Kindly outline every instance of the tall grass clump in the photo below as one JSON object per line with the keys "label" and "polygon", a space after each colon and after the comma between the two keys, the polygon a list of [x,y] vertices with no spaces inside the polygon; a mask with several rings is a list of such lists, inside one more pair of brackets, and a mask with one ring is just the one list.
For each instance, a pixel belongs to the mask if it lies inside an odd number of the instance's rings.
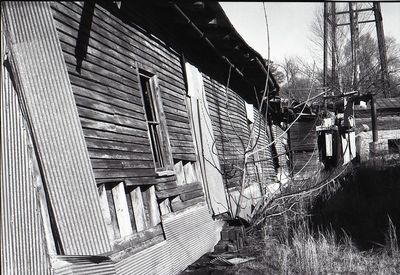
{"label": "tall grass clump", "polygon": [[[386,244],[383,249],[371,251],[359,251],[352,242],[351,237],[344,232],[343,237],[339,240],[333,230],[322,231],[318,230],[313,232],[305,220],[298,224],[294,225],[289,229],[291,235],[287,235],[288,239],[284,240],[280,236],[280,241],[276,249],[277,258],[279,259],[278,269],[280,274],[350,274],[400,274],[400,257],[395,227],[389,217],[389,222]],[[267,238],[275,238],[272,236],[267,236]]]}
{"label": "tall grass clump", "polygon": [[291,224],[281,222],[273,228],[270,225],[264,228],[261,240],[258,238],[254,238],[254,244],[250,243],[248,247],[249,251],[256,251],[256,261],[249,262],[239,266],[233,267],[227,274],[307,274],[376,274],[380,275],[395,274],[400,274],[400,256],[395,226],[389,217],[388,224],[386,243],[381,245],[380,249],[365,251],[360,251],[353,242],[350,236],[344,232],[338,237],[333,229],[325,230],[312,230],[307,219]]}

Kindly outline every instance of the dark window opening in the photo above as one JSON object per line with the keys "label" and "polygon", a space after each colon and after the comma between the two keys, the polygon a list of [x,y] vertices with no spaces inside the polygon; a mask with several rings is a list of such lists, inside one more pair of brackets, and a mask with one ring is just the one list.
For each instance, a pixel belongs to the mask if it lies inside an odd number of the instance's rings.
{"label": "dark window opening", "polygon": [[167,136],[166,124],[162,115],[162,107],[160,102],[160,96],[158,93],[159,87],[157,81],[157,77],[141,71],[140,70],[139,75],[140,84],[143,97],[144,108],[148,126],[151,145],[156,171],[161,171],[171,169],[172,161]]}

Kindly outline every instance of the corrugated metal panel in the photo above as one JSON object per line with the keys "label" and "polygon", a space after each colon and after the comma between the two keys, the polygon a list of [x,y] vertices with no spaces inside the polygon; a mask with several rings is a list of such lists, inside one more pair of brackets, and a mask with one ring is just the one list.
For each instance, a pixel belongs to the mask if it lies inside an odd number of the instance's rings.
{"label": "corrugated metal panel", "polygon": [[102,275],[107,275],[116,274],[115,263],[108,258],[104,257],[78,256],[58,256],[54,264],[55,273],[58,275],[64,275],[68,274],[81,275],[91,274]]}
{"label": "corrugated metal panel", "polygon": [[26,127],[26,122],[21,111],[16,93],[9,75],[3,64],[5,41],[2,31],[1,44],[2,68],[1,84],[1,163],[2,167],[1,182],[1,274],[50,274],[50,265],[46,250],[39,209],[36,194],[33,164],[36,160]]}
{"label": "corrugated metal panel", "polygon": [[286,153],[287,139],[287,133],[283,134],[284,131],[278,126],[273,124],[271,128],[274,139],[275,141],[278,137],[278,139],[275,143],[275,147],[278,155],[279,164],[282,168],[287,170],[288,169]]}
{"label": "corrugated metal panel", "polygon": [[84,139],[66,68],[48,2],[6,2],[2,7],[6,27],[9,32],[12,65],[12,69],[18,82],[18,86],[24,100],[32,127],[34,139],[37,146],[51,205],[54,211],[54,215],[63,248],[65,254],[84,255],[98,254],[109,251],[111,248],[102,216],[94,177]]}
{"label": "corrugated metal panel", "polygon": [[267,134],[265,119],[263,118],[260,119],[260,115],[257,109],[254,108],[255,125],[254,134],[255,138],[257,141],[257,145],[255,149],[258,150],[261,148],[265,148],[258,152],[258,158],[259,162],[262,167],[263,176],[262,178],[262,182],[264,185],[270,183],[276,179],[276,173],[273,161],[272,154],[272,149],[274,145],[266,147],[271,142],[271,138]]}
{"label": "corrugated metal panel", "polygon": [[203,204],[201,207],[195,208],[173,217],[165,219],[163,223],[166,240],[119,262],[116,266],[117,270],[117,274],[146,274],[161,274],[170,275],[179,273],[205,253],[210,251],[218,241],[223,222],[212,220],[207,207]]}

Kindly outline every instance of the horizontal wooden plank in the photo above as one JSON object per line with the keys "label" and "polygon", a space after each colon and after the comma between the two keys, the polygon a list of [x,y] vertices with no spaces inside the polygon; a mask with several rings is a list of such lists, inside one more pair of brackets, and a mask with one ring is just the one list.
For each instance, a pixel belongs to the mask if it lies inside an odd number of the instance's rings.
{"label": "horizontal wooden plank", "polygon": [[152,49],[151,53],[149,53],[149,58],[158,58],[158,60],[168,65],[172,68],[179,68],[181,67],[179,56],[175,53],[173,53],[167,45],[162,45],[157,41],[151,38],[147,35],[141,32],[131,24],[127,24],[120,19],[112,15],[106,8],[100,6],[94,12],[97,17],[108,23],[112,27],[111,32],[115,32],[116,29],[122,33],[124,38],[129,38],[129,43],[134,44],[140,44]]}
{"label": "horizontal wooden plank", "polygon": [[156,192],[157,198],[162,199],[164,198],[176,196],[180,194],[187,193],[196,192],[194,191],[202,190],[202,186],[200,182],[195,182],[195,183],[180,185],[175,188],[160,190],[158,189],[160,188],[156,188]]}
{"label": "horizontal wooden plank", "polygon": [[171,203],[171,207],[174,212],[182,210],[188,207],[205,201],[205,199],[202,195],[202,197],[199,197],[182,202],[177,201]]}
{"label": "horizontal wooden plank", "polygon": [[[103,7],[102,5],[96,5],[96,9],[94,11],[96,16],[100,18],[107,17],[112,18],[109,23],[114,23],[115,27],[118,31],[122,31],[124,35],[130,35],[138,41],[140,42],[141,40],[145,41],[144,43],[148,43],[157,48],[157,54],[168,57],[173,56],[169,59],[175,63],[173,64],[179,65],[179,60],[175,54],[171,54],[171,50],[165,44],[161,45],[159,41],[155,41],[149,37],[144,34],[140,33],[136,28],[127,24],[123,21],[117,17],[113,16],[110,12],[107,7]],[[52,7],[56,8],[63,5],[67,8],[73,11],[79,15],[82,14],[83,5],[79,2],[62,2],[60,3],[52,3]],[[63,10],[62,7],[57,9]]]}
{"label": "horizontal wooden plank", "polygon": [[91,158],[102,159],[109,159],[130,160],[153,160],[153,155],[146,152],[142,153],[134,152],[128,152],[115,150],[111,150],[95,149],[91,148],[89,151],[89,155]]}
{"label": "horizontal wooden plank", "polygon": [[[122,83],[128,86],[132,87],[136,87],[138,81],[135,73],[135,69],[130,67],[122,69],[114,64],[117,59],[109,58],[105,55],[93,48],[89,45],[82,51],[86,51],[86,54],[82,62],[90,64],[94,64],[96,67],[101,69],[100,74],[108,78]],[[77,46],[83,47],[83,45],[73,46],[68,44],[66,41],[60,40],[63,52],[65,57],[69,58],[71,57],[76,59],[75,52]],[[73,63],[75,59],[70,59],[69,62],[75,65],[78,63]],[[106,70],[109,73],[105,74]],[[94,55],[97,54],[98,56]]]}
{"label": "horizontal wooden plank", "polygon": [[[157,226],[138,232],[136,232],[126,239],[116,240],[118,241],[114,242],[113,247],[114,251],[123,251],[127,249],[133,250],[144,242],[163,235],[163,231],[161,225],[157,225]],[[113,256],[113,260],[115,260],[119,259],[118,256]]]}
{"label": "horizontal wooden plank", "polygon": [[96,70],[92,68],[87,68],[91,66],[82,66],[82,69],[81,67],[78,73],[77,69],[76,64],[70,63],[67,59],[65,63],[69,74],[72,74],[86,78],[91,79],[99,83],[107,84],[105,83],[107,83],[115,89],[122,91],[137,90],[139,89],[137,85],[132,87],[126,85],[122,83],[115,81],[112,80],[100,74],[96,73]]}
{"label": "horizontal wooden plank", "polygon": [[[173,110],[178,110],[182,112],[186,112],[187,114],[187,110],[185,105],[171,101],[165,98],[163,98],[163,105],[166,110],[170,113],[172,113],[172,109]],[[169,109],[171,109],[171,110],[167,110]]]}
{"label": "horizontal wooden plank", "polygon": [[81,118],[86,118],[98,121],[101,121],[134,129],[147,129],[147,124],[144,119],[145,118],[138,115],[138,118],[127,117],[116,113],[112,114],[99,111],[84,107],[78,105],[78,113]]}
{"label": "horizontal wooden plank", "polygon": [[124,180],[127,186],[147,185],[155,185],[162,184],[166,182],[169,182],[170,180],[169,178],[165,178],[161,177],[162,178],[156,177],[145,177],[139,178],[128,178]]}
{"label": "horizontal wooden plank", "polygon": [[170,139],[171,146],[178,148],[181,147],[189,148],[193,148],[194,150],[194,145],[193,141],[188,141],[180,140]]}
{"label": "horizontal wooden plank", "polygon": [[83,128],[83,130],[85,138],[94,138],[102,140],[106,140],[117,141],[128,143],[142,144],[143,143],[145,144],[149,142],[149,138],[148,135],[143,134],[138,136],[128,135],[127,135],[123,133],[117,133],[98,130],[95,129]]}
{"label": "horizontal wooden plank", "polygon": [[174,140],[175,142],[180,141],[184,142],[193,143],[193,137],[191,135],[185,134],[171,133],[170,136],[170,141]]}
{"label": "horizontal wooden plank", "polygon": [[177,153],[173,153],[173,158],[177,160],[181,160],[196,161],[196,155],[194,154],[187,154]]}
{"label": "horizontal wooden plank", "polygon": [[118,99],[129,102],[140,104],[141,102],[141,96],[138,90],[124,91],[120,91],[108,85],[108,83],[99,83],[90,79],[85,78],[77,74],[71,74],[70,72],[69,76],[72,86],[84,88],[87,90],[102,94]]}
{"label": "horizontal wooden plank", "polygon": [[[168,74],[168,82],[178,86],[184,89],[184,84],[181,70],[175,68],[181,68],[179,63],[172,65],[168,59],[160,55],[150,55],[151,51],[145,51],[149,46],[148,44],[133,40],[132,37],[135,36],[135,32],[123,33],[120,30],[125,27],[125,24],[118,28],[113,25],[118,18],[111,15],[111,18],[99,17],[97,14],[99,10],[99,6],[97,4],[93,14],[95,15],[92,19],[90,34],[87,30],[79,30],[99,42],[106,44],[116,50],[121,54],[123,54],[130,58],[136,59],[150,67],[157,70],[161,67],[166,74]],[[71,26],[77,31],[79,28],[80,15],[81,11],[75,12],[70,9],[76,6],[73,4],[66,7],[59,5],[54,7],[57,28],[70,33],[72,36]],[[150,47],[152,51],[157,51],[155,47]]]}
{"label": "horizontal wooden plank", "polygon": [[132,135],[141,137],[146,137],[147,135],[147,128],[143,127],[143,124],[138,124],[136,129],[131,128],[118,125],[111,123],[86,118],[82,118],[80,119],[82,127],[99,130],[103,130],[105,131],[118,133]]}
{"label": "horizontal wooden plank", "polygon": [[201,189],[197,190],[193,190],[195,191],[180,194],[180,197],[182,201],[185,201],[199,197],[205,196],[204,195],[203,190]]}
{"label": "horizontal wooden plank", "polygon": [[[145,116],[144,115],[144,111],[138,107],[132,104],[130,109],[124,108],[119,107],[121,106],[114,105],[106,101],[107,98],[104,98],[102,102],[97,96],[90,93],[85,94],[73,86],[74,95],[77,106],[88,108],[113,115],[115,114],[131,118],[140,120],[144,120]],[[113,103],[116,104],[116,102]]]}
{"label": "horizontal wooden plank", "polygon": [[196,154],[195,150],[193,146],[189,147],[172,147],[172,152],[174,155],[177,154],[189,154],[194,155]]}
{"label": "horizontal wooden plank", "polygon": [[[92,82],[86,81],[86,83],[77,83],[76,85],[74,80],[70,80],[73,86],[74,93],[83,96],[103,102],[106,102],[112,105],[127,109],[128,110],[132,110],[140,113],[144,113],[142,105],[143,105],[141,94],[137,95],[133,92],[130,94],[132,95],[125,94],[126,98],[120,99],[114,95],[108,85],[107,81],[104,82],[101,90],[94,90],[95,87]],[[132,90],[130,91],[135,91],[137,90],[127,89],[127,91]],[[81,86],[78,84],[87,84]],[[98,88],[101,85],[97,85]]]}
{"label": "horizontal wooden plank", "polygon": [[70,55],[74,56],[79,47],[86,47],[80,50],[85,52],[84,60],[97,64],[102,67],[108,69],[113,69],[114,72],[122,76],[135,82],[137,82],[137,76],[133,64],[129,64],[122,62],[127,57],[119,56],[109,56],[106,52],[96,48],[91,45],[90,41],[88,45],[80,45],[77,39],[78,33],[69,35],[63,32],[59,32],[59,37],[63,51],[70,54]]}
{"label": "horizontal wooden plank", "polygon": [[138,169],[143,168],[150,168],[154,169],[154,161],[152,160],[128,160],[106,159],[91,159],[92,167],[95,169],[100,169],[98,168],[105,169],[125,169],[134,168]]}
{"label": "horizontal wooden plank", "polygon": [[167,120],[168,129],[169,128],[175,128],[186,129],[190,131],[190,127],[189,123],[184,123],[171,120]]}
{"label": "horizontal wooden plank", "polygon": [[166,182],[160,183],[156,185],[156,191],[160,191],[169,189],[173,189],[177,187],[178,186],[176,181],[176,177],[174,180]]}
{"label": "horizontal wooden plank", "polygon": [[111,82],[121,84],[133,88],[137,89],[138,81],[135,76],[130,74],[127,77],[126,74],[122,74],[120,70],[108,63],[102,60],[92,56],[86,56],[79,65],[77,59],[75,56],[74,49],[64,43],[62,43],[65,62],[72,65],[73,71],[79,72],[76,68],[82,69],[82,68],[88,71],[93,72],[102,77],[107,79]]}
{"label": "horizontal wooden plank", "polygon": [[155,169],[151,168],[136,168],[138,169],[132,168],[126,169],[93,169],[96,178],[124,178],[143,177],[147,177],[156,176]]}
{"label": "horizontal wooden plank", "polygon": [[187,113],[181,114],[177,114],[177,113],[175,110],[174,113],[171,113],[165,112],[166,116],[167,119],[170,120],[176,121],[178,122],[185,123],[189,124],[189,120],[188,115]]}
{"label": "horizontal wooden plank", "polygon": [[88,148],[103,149],[117,150],[121,151],[134,152],[147,152],[148,154],[152,154],[151,151],[150,143],[149,142],[145,144],[136,144],[120,142],[116,141],[101,140],[97,139],[87,138],[85,140]]}

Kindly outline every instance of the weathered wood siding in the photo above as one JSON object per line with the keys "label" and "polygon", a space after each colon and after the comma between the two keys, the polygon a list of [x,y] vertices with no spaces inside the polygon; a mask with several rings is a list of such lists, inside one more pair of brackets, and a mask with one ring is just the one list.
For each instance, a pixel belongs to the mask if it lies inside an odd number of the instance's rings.
{"label": "weathered wood siding", "polygon": [[195,160],[195,154],[184,97],[185,88],[179,56],[154,39],[145,35],[137,28],[123,21],[119,10],[111,2],[103,5],[80,2],[52,3],[54,17],[62,47],[89,153],[97,182],[102,182],[128,179],[131,184],[155,183],[171,179],[159,179],[155,182],[155,171],[143,105],[136,70],[136,64],[143,69],[148,68],[158,76],[171,145],[173,158],[185,160]]}
{"label": "weathered wood siding", "polygon": [[292,163],[293,175],[296,178],[307,178],[313,175],[318,169],[318,160],[319,160],[315,120],[308,121],[298,121],[293,124],[289,131],[290,133],[290,148],[292,151]]}

